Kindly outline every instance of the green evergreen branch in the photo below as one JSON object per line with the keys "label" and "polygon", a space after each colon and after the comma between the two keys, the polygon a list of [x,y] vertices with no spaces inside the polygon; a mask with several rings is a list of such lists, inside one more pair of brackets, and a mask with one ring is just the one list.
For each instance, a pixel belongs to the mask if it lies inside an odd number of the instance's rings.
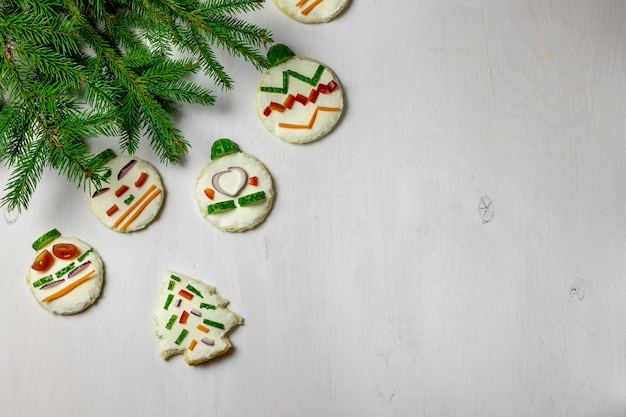
{"label": "green evergreen branch", "polygon": [[[120,150],[133,154],[144,136],[162,162],[178,162],[191,146],[171,119],[180,102],[212,106],[215,100],[210,90],[186,79],[200,70],[220,88],[232,89],[233,83],[212,48],[217,47],[259,69],[265,66],[264,57],[259,50],[272,44],[272,34],[267,30],[246,22],[233,15],[258,10],[263,6],[263,0],[110,0],[0,0],[0,160],[12,171],[4,187],[5,194],[0,203],[10,210],[27,208],[31,196],[47,167],[80,185],[97,185],[105,180],[84,140],[99,137],[117,137]],[[173,60],[176,51],[189,56]]]}

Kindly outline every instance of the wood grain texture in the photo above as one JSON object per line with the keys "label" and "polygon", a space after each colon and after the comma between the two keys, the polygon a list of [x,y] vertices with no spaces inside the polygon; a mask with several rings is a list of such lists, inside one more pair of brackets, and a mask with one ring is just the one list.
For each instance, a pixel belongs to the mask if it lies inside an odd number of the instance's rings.
{"label": "wood grain texture", "polygon": [[[320,26],[292,22],[270,4],[250,19],[269,28],[298,55],[310,56],[331,66],[341,80],[347,102],[342,121],[330,136],[308,145],[291,145],[269,136],[255,117],[254,93],[260,74],[225,55],[226,68],[238,82],[232,92],[221,92],[214,108],[182,107],[178,123],[194,148],[180,166],[162,166],[146,146],[137,155],[155,164],[162,176],[167,197],[159,219],[142,232],[122,236],[105,229],[90,215],[81,192],[53,174],[45,177],[28,210],[11,225],[0,219],[4,303],[0,303],[2,337],[0,341],[0,400],[7,415],[122,416],[134,415],[331,416],[622,416],[626,413],[626,256],[626,180],[626,124],[626,4],[621,1],[542,0],[354,1],[340,18]],[[214,285],[246,323],[231,334],[234,351],[205,366],[188,367],[179,356],[161,361],[151,318],[164,269],[175,270]],[[276,197],[272,213],[260,227],[240,235],[216,231],[200,217],[192,197],[196,175],[208,159],[212,141],[227,136],[266,165],[275,181]],[[36,305],[24,283],[33,239],[53,227],[92,243],[105,261],[106,281],[102,298],[94,307],[75,317],[54,317]],[[483,224],[478,209],[481,195],[493,199],[494,219]],[[572,285],[583,285],[585,298],[571,297]],[[9,174],[1,168],[0,184],[3,188]]]}

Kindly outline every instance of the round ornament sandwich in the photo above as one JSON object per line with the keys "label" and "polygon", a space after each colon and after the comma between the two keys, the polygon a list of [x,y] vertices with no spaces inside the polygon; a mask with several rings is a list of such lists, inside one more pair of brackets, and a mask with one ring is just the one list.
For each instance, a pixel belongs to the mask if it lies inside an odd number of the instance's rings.
{"label": "round ornament sandwich", "polygon": [[56,229],[52,229],[37,239],[32,245],[36,253],[26,276],[27,284],[32,294],[38,303],[50,312],[62,315],[68,315],[81,312],[93,304],[100,296],[104,279],[104,269],[102,261],[98,254],[90,245],[75,237],[65,237]]}
{"label": "round ornament sandwich", "polygon": [[118,232],[133,232],[144,228],[154,220],[160,211],[164,198],[164,189],[160,176],[154,166],[142,159],[132,156],[116,156],[112,150],[108,149],[96,156],[102,161],[98,164],[107,168],[108,183],[88,197],[88,204],[91,211],[102,224],[111,229]]}
{"label": "round ornament sandwich", "polygon": [[306,143],[322,138],[334,129],[341,117],[344,105],[343,91],[337,76],[329,67],[313,59],[295,55],[286,45],[276,44],[268,50],[267,59],[269,67],[262,76],[256,90],[256,112],[263,126],[273,135],[284,141],[294,143]]}
{"label": "round ornament sandwich", "polygon": [[333,19],[337,16],[345,9],[350,0],[273,0],[276,7],[286,15],[299,22],[306,23],[324,23]]}
{"label": "round ornament sandwich", "polygon": [[253,228],[262,222],[271,210],[274,194],[272,178],[264,164],[254,157],[246,153],[241,152],[237,144],[226,138],[222,138],[215,141],[212,145],[210,162],[202,168],[195,183],[194,194],[197,205],[203,217],[217,229],[228,232],[240,232]]}
{"label": "round ornament sandwich", "polygon": [[160,356],[165,359],[177,354],[184,354],[185,362],[190,365],[200,364],[225,353],[231,349],[232,345],[228,337],[229,332],[235,327],[243,323],[243,318],[227,308],[229,301],[219,296],[216,292],[215,288],[203,282],[169,270],[165,272],[158,303],[154,311],[153,317],[156,327],[156,334],[160,341]]}

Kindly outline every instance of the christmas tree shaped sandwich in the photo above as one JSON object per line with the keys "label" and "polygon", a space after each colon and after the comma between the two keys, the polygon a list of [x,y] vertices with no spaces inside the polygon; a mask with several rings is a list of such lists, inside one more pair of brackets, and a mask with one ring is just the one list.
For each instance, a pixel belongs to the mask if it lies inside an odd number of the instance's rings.
{"label": "christmas tree shaped sandwich", "polygon": [[155,219],[159,212],[164,198],[163,186],[159,175],[155,168],[147,162],[134,156],[116,156],[112,150],[108,149],[97,156],[102,159],[101,166],[106,166],[109,171],[108,183],[88,197],[88,202],[90,210],[101,223],[113,230],[120,232],[132,232],[144,228]]}
{"label": "christmas tree shaped sandwich", "polygon": [[215,141],[212,146],[211,155],[211,162],[204,166],[197,178],[194,191],[194,195],[202,216],[215,227],[223,231],[232,232],[239,232],[253,228],[264,220],[271,209],[274,195],[272,179],[264,164],[251,155],[241,152],[238,146],[229,139],[223,138]]}
{"label": "christmas tree shaped sandwich", "polygon": [[66,315],[81,312],[94,303],[100,295],[104,277],[104,268],[101,259],[95,250],[84,242],[74,237],[65,237],[56,229],[52,229],[34,242],[32,246],[37,253],[33,260],[26,277],[28,287],[39,304],[49,311],[57,314]]}
{"label": "christmas tree shaped sandwich", "polygon": [[266,129],[275,136],[285,141],[293,143],[304,143],[314,141],[328,134],[335,126],[341,117],[344,102],[342,89],[337,77],[330,68],[311,58],[297,56],[284,44],[276,44],[269,49],[267,58],[270,67],[262,76],[257,88],[256,97],[256,110],[259,118]]}
{"label": "christmas tree shaped sandwich", "polygon": [[350,0],[272,0],[278,9],[291,18],[302,23],[323,23],[331,20],[341,13],[348,4]]}
{"label": "christmas tree shaped sandwich", "polygon": [[156,325],[156,335],[161,339],[160,348],[160,356],[166,359],[176,354],[184,353],[185,361],[191,365],[202,363],[227,352],[232,346],[227,336],[233,328],[243,323],[243,318],[226,308],[229,301],[217,295],[214,288],[198,280],[170,271],[166,271],[158,303],[155,309],[153,317]]}

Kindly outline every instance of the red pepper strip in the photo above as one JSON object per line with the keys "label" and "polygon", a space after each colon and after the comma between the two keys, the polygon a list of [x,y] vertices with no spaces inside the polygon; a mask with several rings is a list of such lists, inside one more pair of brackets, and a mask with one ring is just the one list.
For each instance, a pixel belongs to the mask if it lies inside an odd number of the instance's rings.
{"label": "red pepper strip", "polygon": [[114,204],[106,211],[107,216],[111,216],[113,214],[118,210],[118,206]]}
{"label": "red pepper strip", "polygon": [[115,192],[115,194],[118,198],[119,197],[125,193],[129,188],[129,187],[125,185],[121,185]]}
{"label": "red pepper strip", "polygon": [[178,294],[183,297],[189,300],[191,300],[193,297],[194,296],[190,293],[182,289],[181,289]]}
{"label": "red pepper strip", "polygon": [[308,97],[308,100],[313,103],[316,101],[319,94],[318,90],[312,89]]}
{"label": "red pepper strip", "polygon": [[335,80],[331,80],[327,85],[327,87],[329,92],[333,92],[338,86],[338,84]]}
{"label": "red pepper strip", "polygon": [[181,315],[179,321],[179,323],[184,324],[186,324],[187,320],[188,316],[189,318],[189,313],[185,310],[184,310]]}
{"label": "red pepper strip", "polygon": [[149,175],[145,172],[142,172],[139,177],[134,184],[136,188],[137,187],[141,187],[145,182],[148,176]]}
{"label": "red pepper strip", "polygon": [[285,99],[283,103],[283,104],[287,109],[291,109],[295,101],[295,97],[291,94],[289,94]]}
{"label": "red pepper strip", "polygon": [[258,178],[257,176],[253,176],[249,178],[249,185],[256,186],[258,185]]}
{"label": "red pepper strip", "polygon": [[328,91],[328,86],[324,84],[320,83],[317,88],[318,92],[324,94],[326,94]]}
{"label": "red pepper strip", "polygon": [[308,101],[307,97],[299,93],[298,93],[296,97],[295,96],[295,100],[304,105],[306,105]]}
{"label": "red pepper strip", "polygon": [[270,102],[269,106],[270,110],[275,110],[279,112],[283,112],[285,110],[285,106],[284,106],[281,104],[274,102]]}
{"label": "red pepper strip", "polygon": [[263,113],[265,117],[266,115],[266,117],[270,115],[271,114],[271,110],[269,106],[268,106],[264,109]]}

